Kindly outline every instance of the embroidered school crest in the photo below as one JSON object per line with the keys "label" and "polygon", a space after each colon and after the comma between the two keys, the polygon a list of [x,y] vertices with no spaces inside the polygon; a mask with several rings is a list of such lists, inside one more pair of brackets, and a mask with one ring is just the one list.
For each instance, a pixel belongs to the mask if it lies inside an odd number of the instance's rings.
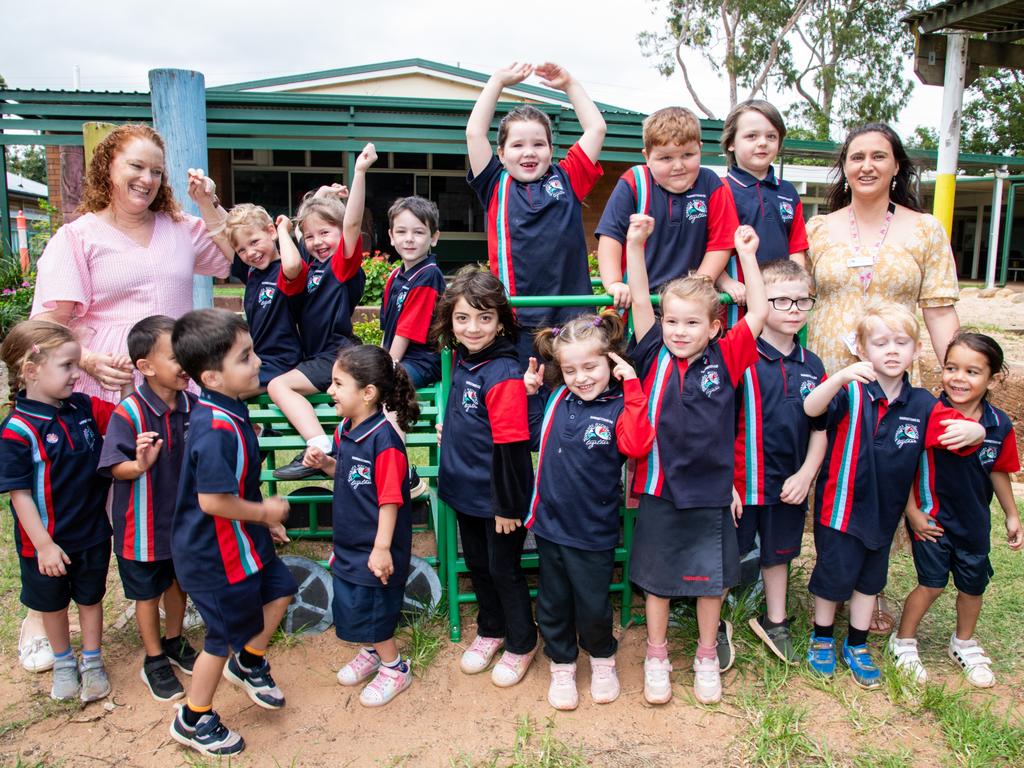
{"label": "embroidered school crest", "polygon": [[901,424],[895,432],[894,439],[897,446],[901,447],[906,444],[916,444],[919,440],[919,430],[914,424]]}
{"label": "embroidered school crest", "polygon": [[86,424],[83,429],[83,434],[86,441],[90,449],[94,448],[96,440],[96,436],[92,429]]}
{"label": "embroidered school crest", "polygon": [[800,394],[802,399],[805,399],[816,387],[816,381],[805,379],[801,381],[799,389]]}
{"label": "embroidered school crest", "polygon": [[720,376],[718,370],[714,368],[708,368],[702,374],[700,384],[702,392],[708,397],[721,389],[721,385]]}
{"label": "embroidered school crest", "polygon": [[276,293],[276,287],[271,285],[261,285],[257,298],[259,306],[264,308],[270,305]]}
{"label": "embroidered school crest", "polygon": [[989,464],[994,462],[997,456],[997,449],[992,446],[984,446],[978,450],[978,455],[979,461],[984,465]]}
{"label": "embroidered school crest", "polygon": [[584,442],[588,449],[598,446],[607,445],[611,442],[611,431],[607,425],[600,423],[592,423],[586,429],[584,435]]}
{"label": "embroidered school crest", "polygon": [[45,439],[47,443],[52,445],[57,443],[59,439],[55,433],[48,433]]}
{"label": "embroidered school crest", "polygon": [[779,206],[780,216],[783,222],[789,222],[793,220],[795,214],[793,205],[789,202],[784,201],[780,201]]}
{"label": "embroidered school crest", "polygon": [[404,302],[407,297],[408,293],[408,289],[404,289],[398,293],[396,300],[396,308],[399,312],[402,309]]}
{"label": "embroidered school crest", "polygon": [[477,391],[471,388],[466,388],[463,393],[462,402],[463,408],[468,412],[477,409],[479,405],[478,395]]}
{"label": "embroidered school crest", "polygon": [[355,489],[360,486],[370,484],[372,480],[370,466],[359,464],[355,464],[350,469],[348,476],[348,482],[351,488]]}
{"label": "embroidered school crest", "polygon": [[313,293],[320,285],[323,278],[323,271],[317,271],[315,272],[310,272],[307,281],[307,293]]}
{"label": "embroidered school crest", "polygon": [[707,217],[707,204],[705,200],[699,198],[695,198],[687,201],[685,213],[688,221],[692,223],[700,219]]}
{"label": "embroidered school crest", "polygon": [[548,196],[554,199],[561,199],[565,194],[565,190],[560,179],[555,176],[553,176],[544,183],[543,187]]}

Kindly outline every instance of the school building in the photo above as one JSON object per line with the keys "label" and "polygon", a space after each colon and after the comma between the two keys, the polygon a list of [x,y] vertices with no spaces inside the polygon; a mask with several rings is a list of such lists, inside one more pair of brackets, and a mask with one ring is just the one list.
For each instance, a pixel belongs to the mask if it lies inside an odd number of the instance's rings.
{"label": "school building", "polygon": [[[304,193],[326,183],[347,181],[356,155],[367,141],[375,142],[380,158],[367,176],[369,227],[374,233],[374,248],[388,250],[386,210],[395,197],[417,193],[435,200],[440,209],[442,237],[436,251],[444,267],[487,258],[483,211],[466,182],[465,123],[488,74],[423,59],[408,59],[208,87],[206,93],[208,172],[215,179],[223,203],[252,202],[262,204],[272,213],[294,213]],[[84,163],[82,127],[85,122],[152,122],[150,93],[13,89],[0,91],[0,144],[44,144],[47,150],[50,202],[68,218],[80,198]],[[1006,166],[1011,174],[1024,174],[1024,158],[961,154],[960,168],[979,177],[958,184],[953,241],[961,275],[969,277],[979,252],[983,274],[991,212],[993,169]],[[632,165],[641,162],[643,113],[599,102],[609,129],[600,160],[605,174],[585,203],[585,230],[593,232],[615,180]],[[786,141],[780,173],[796,185],[804,200],[805,216],[816,214],[829,184],[827,165],[798,165],[801,160],[829,161],[837,148],[831,142]],[[521,84],[504,89],[497,117],[520,103],[532,104],[551,116],[556,156],[562,156],[582,132],[564,93],[535,85]],[[702,120],[703,163],[724,174],[724,159],[718,147],[722,121]],[[1024,228],[1007,250],[1013,266],[1024,268]],[[10,189],[0,189],[0,222],[7,221]],[[935,168],[935,152],[915,152],[915,159],[926,168]],[[931,187],[926,178],[921,188],[927,209],[931,204]],[[1024,204],[1014,210],[1014,220],[1024,219]]]}

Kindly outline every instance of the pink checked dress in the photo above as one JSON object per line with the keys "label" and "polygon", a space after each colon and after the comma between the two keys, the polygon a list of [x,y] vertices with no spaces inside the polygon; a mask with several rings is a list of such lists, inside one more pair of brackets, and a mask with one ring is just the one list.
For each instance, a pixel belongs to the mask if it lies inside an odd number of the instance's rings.
{"label": "pink checked dress", "polygon": [[[74,317],[70,325],[77,338],[93,352],[127,355],[126,338],[131,325],[148,316],[162,313],[176,319],[193,309],[192,279],[194,274],[226,277],[231,266],[210,237],[202,220],[186,214],[180,222],[158,212],[149,246],[141,246],[91,212],[58,229],[39,260],[32,315],[54,310],[58,301],[75,301]],[[76,385],[75,390],[113,402],[120,402],[120,393],[103,389],[94,378],[83,373]]]}

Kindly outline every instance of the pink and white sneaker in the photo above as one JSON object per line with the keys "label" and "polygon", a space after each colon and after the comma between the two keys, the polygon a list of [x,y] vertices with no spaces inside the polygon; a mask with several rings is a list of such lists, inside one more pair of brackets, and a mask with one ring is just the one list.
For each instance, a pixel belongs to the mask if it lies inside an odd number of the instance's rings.
{"label": "pink and white sneaker", "polygon": [[664,704],[671,700],[673,694],[671,680],[672,665],[668,659],[659,659],[651,657],[646,657],[644,663],[644,699],[651,704]]}
{"label": "pink and white sneaker", "polygon": [[591,657],[591,695],[594,702],[600,704],[610,703],[616,700],[620,693],[620,685],[616,670],[615,657],[599,658]]}
{"label": "pink and white sneaker", "polygon": [[381,664],[379,656],[362,648],[358,654],[338,671],[337,677],[339,684],[347,686],[355,686],[376,673]]}
{"label": "pink and white sneaker", "polygon": [[578,705],[578,692],[576,684],[576,663],[561,664],[552,662],[550,665],[551,679],[548,692],[548,700],[550,705],[557,710],[568,711],[576,709]]}
{"label": "pink and white sneaker", "polygon": [[397,667],[393,668],[381,665],[373,681],[364,688],[360,695],[360,703],[367,707],[379,707],[387,704],[412,684],[412,674],[411,669],[407,661],[401,661]]}
{"label": "pink and white sneaker", "polygon": [[476,674],[485,670],[490,664],[494,656],[504,642],[504,638],[492,638],[478,635],[468,649],[463,653],[460,663],[461,670],[467,674]]}
{"label": "pink and white sneaker", "polygon": [[518,683],[523,679],[536,652],[536,647],[526,654],[515,654],[506,650],[499,661],[494,667],[491,675],[493,683],[499,687],[510,687]]}

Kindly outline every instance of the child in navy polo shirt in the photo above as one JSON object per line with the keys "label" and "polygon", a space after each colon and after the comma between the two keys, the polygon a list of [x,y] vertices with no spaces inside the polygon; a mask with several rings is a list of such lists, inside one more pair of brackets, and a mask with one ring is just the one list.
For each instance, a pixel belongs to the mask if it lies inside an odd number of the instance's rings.
{"label": "child in navy polo shirt", "polygon": [[416,393],[406,372],[381,347],[359,346],[342,349],[335,364],[329,392],[342,419],[334,435],[334,455],[330,458],[317,449],[310,449],[305,461],[334,476],[332,573],[334,586],[332,606],[337,637],[343,641],[364,644],[356,656],[338,671],[338,682],[353,687],[374,674],[374,679],[360,693],[360,703],[368,707],[383,706],[411,685],[412,675],[408,661],[401,658],[394,637],[402,607],[410,561],[412,532],[408,462],[402,438],[383,411],[386,407],[402,430],[409,431],[419,416]]}
{"label": "child in navy polo shirt", "polygon": [[644,254],[648,285],[657,290],[673,279],[685,277],[694,271],[713,280],[721,280],[720,286],[738,301],[743,301],[743,286],[723,272],[733,248],[734,235],[738,222],[730,188],[712,170],[701,167],[701,124],[689,109],[670,106],[652,113],[643,123],[643,153],[646,163],[627,170],[618,181],[609,198],[596,230],[599,239],[597,255],[605,290],[613,296],[616,306],[627,307],[630,303],[630,291],[627,285],[626,238],[632,215],[639,213],[653,217],[654,229],[646,241]]}
{"label": "child in navy polo shirt", "polygon": [[[602,173],[598,158],[607,128],[601,113],[580,84],[562,67],[551,62],[539,65],[517,64],[495,71],[480,94],[465,129],[471,169],[467,179],[486,209],[488,250],[491,272],[498,277],[510,295],[588,295],[592,293],[587,256],[588,250],[582,219],[582,202]],[[517,84],[536,73],[543,85],[566,92],[584,133],[560,162],[553,162],[552,130],[548,116],[534,106],[521,106],[504,116],[499,125],[496,157],[488,136],[496,105],[504,89]],[[519,337],[519,358],[523,371],[533,350],[533,329],[556,324],[577,314],[573,308],[523,308],[515,312],[524,332]]]}
{"label": "child in navy polo shirt", "polygon": [[[174,319],[158,314],[136,323],[127,334],[127,348],[133,363],[143,377],[143,384],[117,406],[110,421],[99,464],[100,473],[114,478],[111,509],[114,532],[114,550],[126,598],[135,601],[135,617],[145,653],[140,676],[156,701],[168,701],[184,697],[184,690],[171,669],[172,664],[190,675],[197,653],[182,635],[186,598],[176,580],[171,554],[171,521],[184,456],[190,416],[198,398],[187,390],[189,379],[174,356],[171,343]],[[166,637],[160,638],[160,598],[165,606]]]}
{"label": "child in navy polo shirt", "polygon": [[[655,436],[647,416],[647,401],[635,370],[620,357],[626,329],[616,310],[605,310],[601,315],[585,314],[560,327],[541,330],[536,338],[537,348],[557,374],[552,383],[558,383],[547,402],[542,422],[531,421],[531,430],[540,451],[531,508],[525,525],[535,533],[540,562],[537,620],[552,669],[547,701],[556,709],[569,710],[577,708],[576,661],[581,646],[590,656],[592,697],[596,704],[614,701],[621,691],[614,662],[617,642],[612,632],[612,608],[609,591],[621,526],[622,466],[626,457],[639,458],[648,453]],[[543,382],[544,368],[532,359],[524,381],[528,395],[534,396]]]}
{"label": "child in navy polo shirt", "polygon": [[[729,165],[725,180],[731,189],[740,224],[749,224],[757,231],[760,241],[757,260],[762,264],[774,260],[792,258],[803,265],[808,244],[801,200],[795,187],[787,181],[775,177],[773,165],[786,134],[785,124],[779,111],[769,101],[752,99],[737,104],[724,121],[720,143]],[[727,270],[729,276],[741,282],[743,278],[735,258],[730,258]],[[728,308],[728,322],[731,327],[739,318],[739,307],[731,304]]]}
{"label": "child in navy polo shirt", "polygon": [[504,287],[495,277],[471,265],[461,269],[442,298],[431,332],[432,342],[455,349],[455,362],[450,395],[444,413],[438,484],[438,496],[456,512],[464,555],[478,602],[477,637],[461,657],[461,670],[469,675],[485,671],[500,646],[506,648],[490,677],[499,688],[514,685],[523,678],[536,651],[537,633],[533,620],[529,590],[520,562],[527,530],[521,525],[527,515],[533,477],[526,393],[516,347],[518,327]]}
{"label": "child in navy polo shirt", "polygon": [[439,233],[439,213],[436,203],[414,195],[396,200],[388,210],[389,234],[392,245],[402,262],[388,277],[384,290],[381,314],[384,347],[395,361],[403,365],[416,389],[440,380],[440,354],[426,344],[435,307],[445,288],[445,279],[430,249],[437,244]]}
{"label": "child in navy polo shirt", "polygon": [[928,676],[918,654],[916,636],[918,625],[933,602],[943,593],[951,571],[957,592],[957,622],[948,647],[948,655],[961,666],[970,685],[989,688],[996,683],[989,658],[974,636],[983,596],[992,572],[988,554],[990,549],[990,507],[994,491],[1003,510],[1009,548],[1019,551],[1024,543],[1024,534],[1008,474],[1021,471],[1014,428],[1007,414],[986,400],[991,383],[1005,373],[1002,348],[989,336],[961,330],[948,345],[942,374],[943,392],[940,400],[969,418],[978,420],[987,433],[977,455],[963,456],[929,449],[923,457],[915,490],[916,504],[908,505],[904,517],[910,530],[918,584],[906,600],[898,629],[890,638],[889,646],[898,667],[908,670],[922,684]]}
{"label": "child in navy polo shirt", "polygon": [[797,663],[786,613],[788,565],[800,552],[809,489],[820,467],[826,446],[823,417],[813,421],[803,411],[803,400],[825,377],[824,367],[818,357],[798,344],[797,336],[814,304],[811,276],[797,263],[786,258],[761,264],[761,273],[769,306],[765,326],[757,342],[758,362],[746,370],[737,393],[739,407],[735,448],[735,486],[744,506],[737,532],[741,557],[753,549],[756,535],[760,541],[760,563],[767,611],[749,620],[750,627],[780,659],[789,663]]}
{"label": "child in navy polo shirt", "polygon": [[188,593],[207,626],[203,650],[195,662],[189,695],[170,725],[170,735],[178,742],[208,755],[232,755],[245,749],[242,737],[226,728],[213,710],[213,698],[222,675],[245,690],[254,703],[265,709],[280,709],[286,702],[271,673],[264,653],[297,588],[294,579],[274,551],[274,541],[288,541],[282,524],[288,513],[288,502],[279,496],[263,500],[259,485],[260,458],[257,440],[240,395],[257,388],[260,359],[255,353],[245,320],[226,310],[205,309],[190,312],[176,322],[172,336],[173,353],[185,371],[203,388],[192,414],[171,532],[172,560],[180,586]]}
{"label": "child in navy polo shirt", "polygon": [[[102,603],[109,563],[111,530],[105,510],[109,480],[95,473],[113,404],[72,391],[79,374],[80,345],[66,327],[47,321],[29,320],[17,324],[4,339],[0,354],[8,370],[14,397],[13,408],[0,427],[0,492],[10,492],[15,544],[21,572],[21,603],[42,614],[45,631],[54,655],[51,697],[58,700],[78,698],[87,703],[109,695],[110,686],[100,653],[103,619]],[[70,643],[68,607],[72,599],[78,607],[82,633],[82,661],[77,662]],[[119,368],[128,362],[117,360]]]}
{"label": "child in navy polo shirt", "polygon": [[649,293],[643,245],[656,224],[648,215],[632,214],[627,239],[627,255],[636,344],[633,351],[649,402],[649,417],[657,435],[650,453],[637,467],[633,491],[641,496],[630,566],[630,579],[646,591],[647,644],[644,695],[649,703],[667,703],[672,697],[667,641],[670,598],[696,596],[699,635],[694,663],[694,695],[702,703],[715,703],[721,699],[720,661],[717,650],[724,591],[739,583],[739,558],[734,523],[740,512],[733,500],[736,389],[746,369],[758,360],[756,341],[768,312],[765,292],[756,263],[757,235],[749,225],[738,228],[733,241],[748,275],[746,316],[722,338],[718,295],[709,277],[696,275],[671,281],[661,289],[661,319],[656,318]]}
{"label": "child in navy polo shirt", "polygon": [[[306,250],[311,256],[306,275],[305,295],[302,299],[299,326],[302,343],[302,361],[293,369],[271,380],[268,386],[268,393],[306,443],[328,454],[332,445],[306,396],[318,392],[325,392],[330,385],[332,368],[339,348],[358,342],[353,332],[351,317],[362,295],[365,279],[362,269],[362,244],[361,233],[365,199],[366,172],[378,158],[373,143],[366,145],[355,161],[351,188],[346,204],[333,195],[308,195],[300,207],[296,217]],[[304,452],[273,473],[280,480],[298,480],[323,473],[302,463]]]}
{"label": "child in navy polo shirt", "polygon": [[901,305],[881,303],[869,306],[856,331],[858,353],[862,359],[825,380],[804,399],[804,411],[813,418],[827,413],[828,446],[816,488],[814,539],[817,557],[807,590],[815,596],[814,627],[808,650],[808,663],[816,673],[831,677],[835,669],[834,619],[837,602],[849,601],[849,633],[842,647],[842,657],[858,686],[874,689],[880,685],[880,673],[865,642],[878,593],[885,587],[891,541],[899,520],[907,504],[918,462],[925,449],[936,448],[972,454],[985,435],[984,427],[937,401],[927,390],[911,386],[907,372],[919,354],[919,324],[914,314]]}

